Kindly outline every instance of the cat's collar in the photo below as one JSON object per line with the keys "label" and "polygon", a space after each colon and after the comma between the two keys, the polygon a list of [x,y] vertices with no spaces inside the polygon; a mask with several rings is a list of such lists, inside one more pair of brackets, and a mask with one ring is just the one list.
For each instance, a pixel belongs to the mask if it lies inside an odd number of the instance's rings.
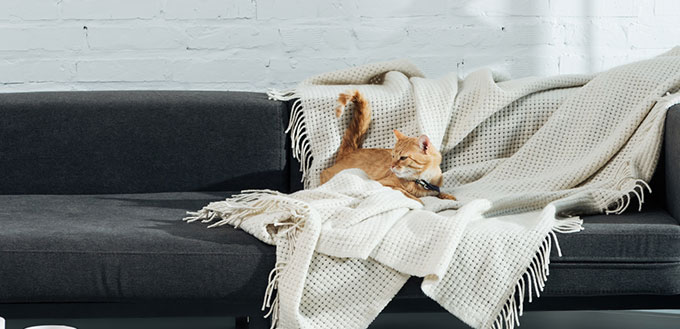
{"label": "cat's collar", "polygon": [[434,185],[427,181],[422,179],[417,179],[416,178],[415,183],[423,187],[424,189],[429,190],[435,191],[439,193],[441,193],[440,191],[440,187],[436,185]]}

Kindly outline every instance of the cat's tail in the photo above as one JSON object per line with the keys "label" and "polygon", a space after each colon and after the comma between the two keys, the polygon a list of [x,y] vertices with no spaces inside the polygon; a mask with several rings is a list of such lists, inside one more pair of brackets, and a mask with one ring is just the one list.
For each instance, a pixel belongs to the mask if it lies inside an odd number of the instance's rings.
{"label": "cat's tail", "polygon": [[337,154],[337,159],[341,158],[352,151],[360,148],[362,145],[371,120],[371,108],[369,103],[359,91],[356,90],[349,92],[339,94],[338,101],[339,104],[336,108],[336,116],[339,117],[350,101],[354,103],[354,112],[350,123],[344,134],[342,141]]}

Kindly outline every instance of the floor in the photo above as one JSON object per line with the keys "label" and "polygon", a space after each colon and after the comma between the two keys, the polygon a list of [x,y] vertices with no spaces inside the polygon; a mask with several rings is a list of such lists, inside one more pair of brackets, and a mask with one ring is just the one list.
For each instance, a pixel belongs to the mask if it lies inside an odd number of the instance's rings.
{"label": "floor", "polygon": [[[528,312],[521,319],[521,329],[632,329],[673,329],[680,328],[680,311],[606,311],[566,312]],[[229,329],[234,327],[233,318],[221,317],[203,317],[199,318],[159,318],[99,319],[79,319],[61,320],[39,319],[7,319],[7,329],[22,329],[29,326],[41,324],[65,324],[81,329],[117,329],[121,328],[132,329]],[[447,313],[420,313],[418,314],[388,314],[379,316],[369,329],[425,328],[430,329],[466,329],[470,328]]]}

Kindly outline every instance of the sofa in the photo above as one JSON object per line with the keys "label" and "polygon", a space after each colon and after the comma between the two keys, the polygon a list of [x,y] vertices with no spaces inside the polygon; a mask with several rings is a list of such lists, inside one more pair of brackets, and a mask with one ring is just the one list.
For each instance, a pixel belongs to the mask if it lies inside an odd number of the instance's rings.
{"label": "sofa", "polygon": [[[243,231],[229,227],[207,229],[206,225],[182,222],[185,212],[199,209],[210,201],[224,199],[241,190],[266,188],[289,193],[301,189],[299,164],[292,159],[289,140],[285,133],[291,104],[269,100],[263,93],[208,91],[73,91],[0,94],[0,305],[0,316],[7,318],[36,318],[206,316],[234,316],[236,328],[270,328],[260,309],[268,276],[275,262],[275,247],[266,245]],[[551,270],[545,291],[524,310],[673,309],[680,308],[680,116],[680,105],[669,110],[661,159],[651,184],[653,190],[640,211],[633,203],[624,214],[584,216],[584,232],[558,235],[564,257],[551,256]],[[419,291],[419,278],[411,278],[383,312],[442,312],[446,311]]]}

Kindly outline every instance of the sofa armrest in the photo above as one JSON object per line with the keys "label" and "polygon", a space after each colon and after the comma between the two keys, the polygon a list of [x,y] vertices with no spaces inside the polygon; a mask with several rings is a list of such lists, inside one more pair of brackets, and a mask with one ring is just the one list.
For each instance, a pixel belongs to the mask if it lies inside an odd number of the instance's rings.
{"label": "sofa armrest", "polygon": [[666,201],[667,208],[670,214],[676,219],[680,219],[680,104],[672,106],[668,111],[665,124],[665,128],[664,145],[665,151],[664,155],[665,159]]}

